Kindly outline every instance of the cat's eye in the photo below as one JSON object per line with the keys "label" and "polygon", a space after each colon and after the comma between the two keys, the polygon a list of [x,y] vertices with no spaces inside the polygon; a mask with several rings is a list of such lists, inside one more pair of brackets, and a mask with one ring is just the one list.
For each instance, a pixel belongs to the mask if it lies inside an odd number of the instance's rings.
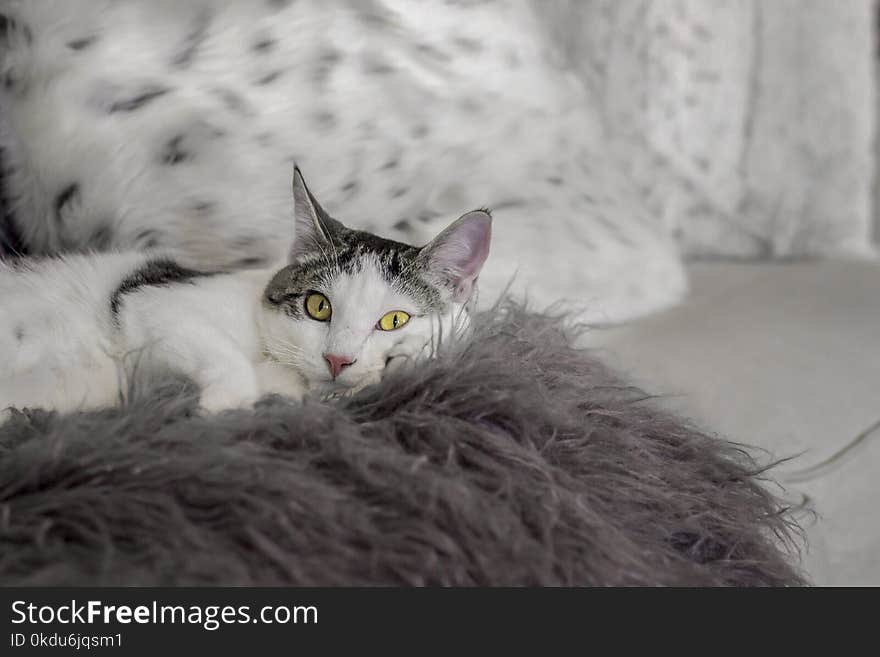
{"label": "cat's eye", "polygon": [[386,313],[377,323],[377,328],[384,331],[391,331],[403,327],[410,319],[410,315],[403,311],[398,310]]}
{"label": "cat's eye", "polygon": [[305,304],[306,311],[310,317],[318,321],[328,321],[333,313],[329,299],[321,293],[313,292],[306,297]]}

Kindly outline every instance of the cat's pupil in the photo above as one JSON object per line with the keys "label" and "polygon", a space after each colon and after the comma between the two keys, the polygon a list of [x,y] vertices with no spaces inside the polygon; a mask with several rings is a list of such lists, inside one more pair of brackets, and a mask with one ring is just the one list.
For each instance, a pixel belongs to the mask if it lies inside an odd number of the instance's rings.
{"label": "cat's pupil", "polygon": [[319,313],[323,311],[324,309],[324,305],[325,305],[323,300],[320,300],[318,308],[318,311]]}
{"label": "cat's pupil", "polygon": [[398,325],[398,316],[395,312],[392,322],[395,329]]}

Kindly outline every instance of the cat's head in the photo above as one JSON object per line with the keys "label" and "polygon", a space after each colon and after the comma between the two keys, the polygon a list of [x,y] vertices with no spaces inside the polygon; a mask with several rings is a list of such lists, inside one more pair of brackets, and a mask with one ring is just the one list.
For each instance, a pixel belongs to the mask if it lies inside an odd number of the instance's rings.
{"label": "cat's head", "polygon": [[262,319],[264,347],[269,357],[296,368],[314,389],[356,388],[379,380],[387,365],[416,356],[461,330],[467,323],[467,303],[474,292],[478,276],[488,254],[491,235],[491,217],[487,210],[468,211],[424,247],[412,246],[348,228],[327,214],[309,191],[297,167],[293,179],[295,234],[288,265],[275,274],[264,292]]}

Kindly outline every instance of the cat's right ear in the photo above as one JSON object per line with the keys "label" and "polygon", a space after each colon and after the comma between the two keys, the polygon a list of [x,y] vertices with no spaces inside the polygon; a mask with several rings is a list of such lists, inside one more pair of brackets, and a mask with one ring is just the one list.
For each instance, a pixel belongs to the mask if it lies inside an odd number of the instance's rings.
{"label": "cat's right ear", "polygon": [[298,166],[294,166],[293,179],[294,214],[295,224],[293,243],[289,255],[289,261],[292,263],[306,256],[318,253],[324,253],[329,249],[333,249],[333,235],[343,229],[342,224],[330,217],[321,207],[309,190]]}

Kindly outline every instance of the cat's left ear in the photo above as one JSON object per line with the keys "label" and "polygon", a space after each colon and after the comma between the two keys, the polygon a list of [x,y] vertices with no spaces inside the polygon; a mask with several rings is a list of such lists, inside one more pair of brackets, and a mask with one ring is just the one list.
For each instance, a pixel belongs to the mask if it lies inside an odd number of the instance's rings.
{"label": "cat's left ear", "polygon": [[452,288],[454,301],[464,302],[471,296],[475,283],[489,253],[492,219],[488,210],[476,210],[465,214],[449,226],[421,250],[420,257],[428,271]]}
{"label": "cat's left ear", "polygon": [[303,257],[308,255],[325,251],[333,246],[333,235],[344,229],[343,225],[329,216],[321,207],[309,190],[298,166],[294,166],[293,181],[294,212],[295,224],[294,239],[289,255],[289,261],[294,262]]}

